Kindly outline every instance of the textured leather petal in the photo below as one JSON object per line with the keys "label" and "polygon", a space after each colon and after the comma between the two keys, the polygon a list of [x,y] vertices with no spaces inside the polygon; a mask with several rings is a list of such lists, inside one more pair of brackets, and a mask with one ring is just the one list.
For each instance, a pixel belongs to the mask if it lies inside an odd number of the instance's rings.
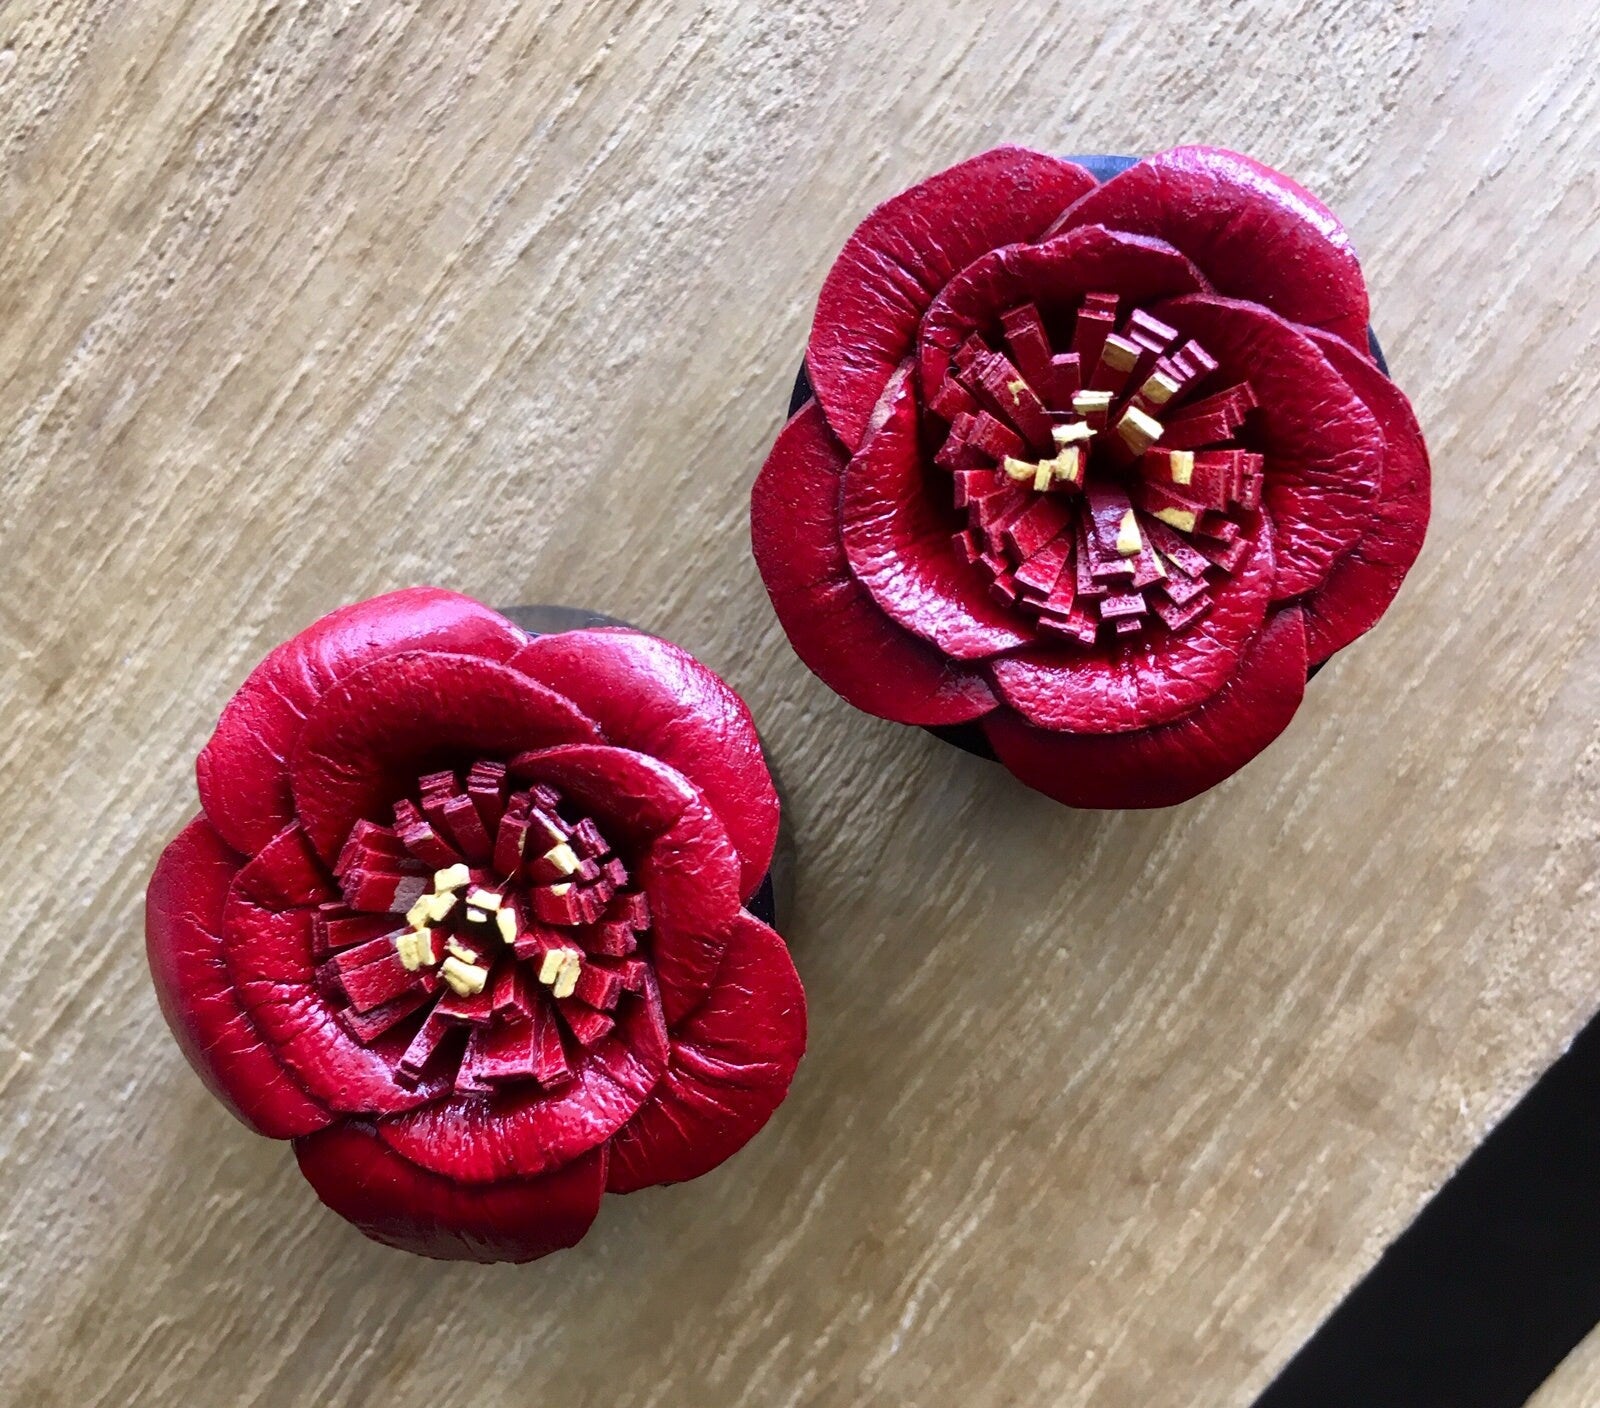
{"label": "textured leather petal", "polygon": [[1114,293],[1134,306],[1211,289],[1189,258],[1164,241],[1090,224],[1039,243],[1010,245],[983,255],[957,274],[936,298],[925,316],[918,342],[919,378],[924,398],[933,396],[944,381],[952,353],[972,332],[994,335],[1005,312],[1031,302],[1047,316],[1065,317],[1075,311],[1087,293]]}
{"label": "textured leather petal", "polygon": [[1092,177],[1078,166],[1046,154],[1008,146],[991,150],[939,173],[888,200],[870,213],[848,240],[822,286],[806,358],[811,380],[832,429],[851,451],[861,448],[873,409],[890,377],[914,346],[918,321],[939,291],[957,271],[988,250],[1038,237],[1072,202],[1095,185]]}
{"label": "textured leather petal", "polygon": [[517,1086],[504,1095],[449,1101],[378,1122],[379,1137],[406,1159],[434,1173],[471,1183],[491,1183],[540,1175],[557,1169],[600,1147],[637,1112],[666,1070],[669,1057],[668,1040],[655,988],[650,984],[642,997],[627,1000],[615,1030],[582,1058],[571,1081],[552,1092]]}
{"label": "textured leather petal", "polygon": [[1311,335],[1334,367],[1373,413],[1382,431],[1385,448],[1381,485],[1365,531],[1335,563],[1322,587],[1304,601],[1310,661],[1319,664],[1373,627],[1390,605],[1423,546],[1430,514],[1431,472],[1427,449],[1409,400],[1394,383],[1335,337],[1319,331]]}
{"label": "textured leather petal", "polygon": [[450,1080],[440,1075],[410,1090],[395,1079],[394,1066],[408,1039],[397,1031],[380,1038],[371,1046],[361,1044],[339,1024],[332,1009],[316,987],[312,946],[313,906],[336,896],[331,886],[286,894],[283,881],[313,855],[297,827],[289,827],[240,870],[229,889],[223,913],[222,946],[227,967],[242,1006],[288,1072],[319,1101],[338,1113],[378,1113],[412,1109],[449,1092]]}
{"label": "textured leather petal", "polygon": [[597,723],[609,742],[660,759],[691,781],[719,816],[741,859],[740,899],[753,895],[770,868],[779,826],[779,804],[753,719],[742,699],[718,676],[679,646],[635,630],[595,629],[539,637],[507,663],[572,700]]}
{"label": "textured leather petal", "polygon": [[485,1262],[527,1262],[576,1244],[586,1234],[598,1211],[606,1180],[606,1152],[603,1147],[544,1177],[470,1186],[419,1168],[388,1147],[370,1127],[344,1121],[323,1132],[295,1141],[295,1154],[302,1173],[325,1205],[379,1243],[437,1259]]}
{"label": "textured leather petal", "polygon": [[1156,315],[1199,341],[1221,364],[1220,378],[1248,379],[1259,402],[1242,435],[1266,457],[1263,507],[1273,520],[1277,569],[1272,599],[1281,600],[1313,590],[1325,580],[1335,561],[1357,540],[1369,520],[1383,466],[1383,436],[1375,417],[1306,334],[1259,305],[1194,295],[1157,306]]}
{"label": "textured leather petal", "polygon": [[972,721],[994,708],[993,695],[983,677],[941,656],[938,651],[888,620],[852,572],[840,537],[840,478],[849,457],[830,433],[815,400],[801,409],[784,428],[757,480],[752,497],[751,523],[754,557],[783,628],[800,659],[831,688],[855,706],[876,716],[908,724],[939,725]]}
{"label": "textured leather petal", "polygon": [[296,813],[319,854],[332,863],[356,820],[389,821],[394,801],[406,795],[422,772],[484,758],[507,758],[526,749],[599,739],[597,727],[571,701],[508,666],[477,657],[430,651],[390,655],[349,675],[324,694],[306,720],[290,769]]}
{"label": "textured leather petal", "polygon": [[918,409],[908,364],[896,373],[884,398],[885,418],[850,462],[842,476],[841,538],[851,569],[883,613],[900,626],[932,643],[941,653],[959,660],[981,659],[1036,640],[1035,632],[1022,628],[1022,619],[994,604],[978,571],[955,554],[951,538],[964,524],[953,511],[937,507],[932,496],[942,490],[948,504],[950,495],[949,473],[926,464],[918,445]]}
{"label": "textured leather petal", "polygon": [[1143,808],[1169,806],[1191,799],[1227,778],[1257,755],[1287,727],[1302,700],[1306,679],[1306,635],[1298,606],[1276,610],[1226,685],[1190,712],[1171,724],[1116,734],[1051,733],[1035,729],[1007,711],[999,711],[982,725],[999,761],[1025,784],[1067,805],[1089,808]]}
{"label": "textured leather petal", "polygon": [[1222,688],[1236,669],[1265,620],[1273,574],[1273,533],[1264,519],[1247,531],[1256,545],[1233,574],[1214,585],[1214,603],[1207,614],[1178,634],[1146,634],[1127,641],[1104,643],[1087,650],[1068,647],[1033,648],[988,663],[1002,696],[1025,720],[1044,730],[1096,734],[1123,733],[1177,720]]}
{"label": "textured leather petal", "polygon": [[805,996],[786,946],[775,932],[745,912],[736,918],[720,972],[704,1002],[672,1031],[672,1054],[666,1074],[643,1107],[614,1137],[608,1187],[617,1193],[697,1177],[726,1160],[759,1131],[784,1099],[806,1043]]}
{"label": "textured leather petal", "polygon": [[432,587],[417,587],[339,608],[273,650],[252,672],[223,711],[213,736],[198,757],[197,778],[202,805],[220,833],[236,850],[249,854],[261,848],[294,818],[288,766],[304,721],[319,698],[346,676],[378,658],[407,650],[436,649],[503,660],[522,646],[528,637],[505,618],[464,596]]}
{"label": "textured leather petal", "polygon": [[1342,223],[1321,202],[1287,177],[1244,155],[1221,149],[1192,146],[1156,153],[1086,194],[1061,218],[1060,231],[1093,224],[1160,238],[1186,253],[1222,295],[1261,303],[1289,320],[1327,329],[1361,352],[1366,350],[1369,306],[1363,275]]}
{"label": "textured leather petal", "polygon": [[730,923],[739,910],[740,859],[718,817],[688,779],[659,760],[619,748],[576,745],[520,756],[511,764],[514,775],[554,785],[591,815],[621,849],[649,903],[651,916],[650,957],[659,985],[666,1021],[672,1025],[701,1002],[721,964]]}
{"label": "textured leather petal", "polygon": [[146,893],[146,953],[161,1010],[186,1059],[215,1097],[248,1128],[272,1138],[289,1138],[323,1128],[332,1116],[288,1075],[239,1002],[223,953],[223,912],[228,891],[244,862],[222,839],[204,815],[195,817],[169,844],[159,860]]}

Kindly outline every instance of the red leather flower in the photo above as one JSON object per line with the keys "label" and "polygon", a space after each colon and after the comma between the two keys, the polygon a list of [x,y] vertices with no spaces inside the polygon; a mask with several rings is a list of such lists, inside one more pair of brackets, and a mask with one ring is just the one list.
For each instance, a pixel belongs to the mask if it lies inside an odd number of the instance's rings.
{"label": "red leather flower", "polygon": [[766,878],[778,830],[778,803],[747,708],[719,678],[677,647],[628,629],[594,629],[532,638],[500,615],[456,594],[423,587],[337,610],[271,653],[228,704],[197,765],[202,811],[165,850],[147,892],[147,951],[163,1012],[190,1062],[221,1102],[257,1133],[293,1141],[301,1169],[324,1202],[376,1240],[436,1257],[523,1261],[578,1242],[595,1217],[602,1194],[692,1178],[716,1166],[755,1135],[784,1097],[805,1043],[804,996],[783,940],[743,907]]}
{"label": "red leather flower", "polygon": [[822,289],[805,360],[814,395],[784,428],[756,484],[751,508],[754,554],[783,626],[806,665],[854,705],[884,718],[929,727],[977,724],[1000,761],[1027,784],[1073,806],[1158,806],[1185,800],[1233,773],[1281,732],[1299,705],[1309,671],[1376,623],[1421,548],[1430,506],[1427,452],[1407,399],[1371,361],[1366,287],[1344,232],[1330,212],[1290,180],[1237,153],[1191,146],[1151,156],[1101,184],[1076,163],[1015,147],[993,150],[932,177],[873,211],[845,245]]}

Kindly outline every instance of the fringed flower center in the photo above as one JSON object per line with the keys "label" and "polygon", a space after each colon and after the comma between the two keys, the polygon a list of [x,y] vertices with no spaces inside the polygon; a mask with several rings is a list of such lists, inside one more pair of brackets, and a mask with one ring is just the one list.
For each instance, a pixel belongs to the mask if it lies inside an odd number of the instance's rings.
{"label": "fringed flower center", "polygon": [[629,872],[592,818],[578,815],[554,787],[514,787],[503,763],[479,762],[462,778],[449,770],[420,777],[415,796],[395,803],[393,825],[357,822],[334,866],[344,901],[322,905],[314,929],[320,981],[342,1024],[362,1043],[394,1048],[397,1079],[408,1085],[453,1066],[456,1091],[485,1094],[524,1080],[552,1089],[571,1079],[575,1061],[613,1030],[618,1003],[645,990],[645,964],[635,951],[651,920],[644,894],[629,890]]}
{"label": "fringed flower center", "polygon": [[1218,367],[1202,346],[1139,308],[1120,320],[1115,294],[1087,294],[1055,340],[1036,306],[1028,303],[1003,314],[999,347],[975,331],[959,348],[929,408],[950,426],[935,463],[953,472],[955,505],[967,513],[968,526],[955,536],[956,549],[989,578],[991,595],[1033,618],[1042,632],[1092,646],[1104,631],[1121,638],[1157,628],[1180,632],[1210,609],[1215,583],[1235,570],[1249,548],[1241,524],[1261,500],[1262,458],[1237,444],[1238,432],[1257,401],[1247,381],[1195,398]]}

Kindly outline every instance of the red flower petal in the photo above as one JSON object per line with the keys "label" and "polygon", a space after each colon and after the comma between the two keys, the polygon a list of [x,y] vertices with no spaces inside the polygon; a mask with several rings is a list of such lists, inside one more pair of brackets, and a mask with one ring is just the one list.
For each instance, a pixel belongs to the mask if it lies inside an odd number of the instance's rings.
{"label": "red flower petal", "polygon": [[[412,1109],[447,1092],[451,1081],[442,1075],[409,1090],[394,1079],[393,1067],[408,1038],[399,1032],[386,1035],[368,1048],[346,1032],[315,985],[311,938],[315,904],[335,896],[331,885],[286,896],[282,880],[315,860],[298,827],[289,827],[240,870],[228,893],[223,913],[222,949],[239,1000],[268,1046],[298,1083],[330,1108],[343,1113],[389,1112]],[[286,901],[303,907],[281,909]]]}
{"label": "red flower petal", "polygon": [[829,432],[817,402],[809,402],[784,427],[752,490],[752,552],[781,623],[800,659],[830,687],[855,706],[877,716],[908,724],[935,725],[972,721],[994,708],[994,696],[981,676],[966,671],[887,619],[851,572],[840,537],[840,477],[849,457]]}
{"label": "red flower petal", "polygon": [[1163,241],[1092,225],[1078,228],[1039,244],[1017,244],[989,252],[962,269],[939,294],[924,319],[918,343],[920,385],[925,399],[934,395],[943,383],[953,351],[974,331],[993,334],[1005,312],[1031,302],[1045,313],[1071,313],[1091,292],[1112,292],[1133,304],[1147,304],[1166,298],[1211,290],[1208,283],[1186,256]]}
{"label": "red flower petal", "polygon": [[517,1086],[511,1093],[484,1098],[448,1101],[378,1123],[379,1136],[405,1158],[433,1172],[470,1183],[492,1183],[511,1178],[527,1178],[556,1170],[600,1146],[636,1113],[666,1070],[669,1056],[668,1040],[653,983],[641,999],[627,1001],[616,1029],[581,1059],[572,1081],[552,1092]]}
{"label": "red flower petal", "polygon": [[728,942],[728,926],[739,911],[739,859],[719,819],[688,779],[661,761],[620,748],[574,746],[519,756],[511,765],[516,776],[554,785],[594,817],[612,841],[628,847],[625,858],[649,900],[651,919],[650,958],[658,980],[666,1020],[670,1026],[699,1004],[714,980]]}
{"label": "red flower petal", "polygon": [[1033,648],[988,664],[1004,699],[1029,722],[1051,732],[1109,734],[1149,728],[1180,718],[1222,688],[1232,676],[1264,621],[1274,572],[1274,538],[1264,518],[1253,533],[1255,546],[1233,574],[1214,585],[1214,603],[1207,614],[1178,634],[1146,634],[1084,650],[1065,647]]}
{"label": "red flower petal", "polygon": [[672,1056],[667,1072],[645,1105],[614,1137],[608,1188],[618,1193],[697,1177],[720,1164],[756,1134],[784,1099],[806,1042],[805,998],[783,939],[760,921],[742,912],[733,925],[730,943],[715,984],[702,1005],[672,1032]]}
{"label": "red flower petal", "polygon": [[294,818],[287,765],[304,721],[318,699],[341,679],[377,658],[397,652],[428,648],[504,660],[528,638],[506,619],[464,596],[436,588],[420,587],[398,591],[336,610],[272,651],[250,675],[224,709],[215,732],[197,759],[197,778],[202,805],[222,836],[236,849],[248,854],[258,850]]}
{"label": "red flower petal", "polygon": [[1389,607],[1421,549],[1430,516],[1431,474],[1427,449],[1409,400],[1394,383],[1332,335],[1316,331],[1311,337],[1377,419],[1386,445],[1381,487],[1365,531],[1333,567],[1322,587],[1304,601],[1311,663],[1320,663],[1370,629]]}
{"label": "red flower petal", "polygon": [[954,512],[941,513],[931,498],[930,474],[946,482],[938,486],[949,495],[949,474],[926,466],[918,446],[918,411],[908,363],[897,372],[884,396],[885,419],[844,469],[841,536],[850,567],[881,610],[895,623],[933,643],[942,653],[958,659],[984,658],[1035,640],[1035,636],[989,598],[985,582],[976,569],[956,557],[950,539],[964,524]]}
{"label": "red flower petal", "polygon": [[1307,335],[1258,305],[1193,295],[1158,306],[1156,315],[1197,340],[1220,362],[1222,376],[1248,379],[1259,401],[1242,435],[1266,457],[1263,506],[1274,522],[1277,572],[1272,599],[1279,600],[1313,590],[1325,580],[1335,560],[1356,541],[1369,519],[1383,469],[1383,435],[1374,416]]}
{"label": "red flower petal", "polygon": [[421,1169],[390,1149],[367,1127],[343,1123],[294,1143],[300,1170],[324,1204],[379,1243],[438,1259],[486,1262],[526,1262],[576,1244],[586,1234],[598,1211],[606,1176],[606,1152],[604,1147],[546,1176],[487,1185],[465,1185]]}
{"label": "red flower petal", "polygon": [[1089,808],[1140,808],[1166,806],[1186,801],[1229,777],[1269,744],[1286,727],[1299,706],[1307,677],[1306,638],[1299,607],[1288,607],[1275,612],[1262,633],[1256,637],[1232,678],[1217,692],[1175,723],[1125,733],[1093,735],[1042,732],[1001,710],[982,725],[999,761],[1025,784],[1067,805]]}
{"label": "red flower petal", "polygon": [[161,1010],[186,1059],[216,1098],[250,1129],[273,1138],[289,1138],[322,1128],[332,1117],[284,1071],[239,1003],[223,954],[223,911],[228,890],[244,862],[224,842],[203,814],[192,820],[164,850],[146,892],[146,951]]}
{"label": "red flower petal", "polygon": [[507,663],[571,699],[599,726],[611,743],[658,758],[688,778],[717,813],[741,857],[741,899],[753,894],[769,870],[779,827],[779,804],[752,716],[741,698],[717,675],[676,645],[636,631],[600,628],[539,637]]}
{"label": "red flower petal", "polygon": [[1062,217],[1059,230],[1095,224],[1164,239],[1190,257],[1221,294],[1262,303],[1287,319],[1329,330],[1365,354],[1367,346],[1368,298],[1360,267],[1343,226],[1327,207],[1293,181],[1244,155],[1214,148],[1182,147],[1150,156],[1084,196]]}
{"label": "red flower petal", "polygon": [[385,657],[349,675],[321,697],[306,721],[290,768],[294,799],[300,821],[320,854],[332,863],[357,819],[387,821],[393,802],[414,788],[418,776],[436,768],[484,758],[506,758],[526,749],[598,739],[598,731],[573,703],[515,669],[478,657],[437,652],[416,652]]}
{"label": "red flower petal", "polygon": [[849,238],[822,286],[806,358],[810,378],[833,429],[852,451],[861,447],[872,410],[894,370],[912,349],[919,319],[940,290],[956,272],[985,251],[1037,237],[1071,202],[1095,185],[1084,169],[1049,155],[1015,147],[999,147],[941,172],[876,207]]}

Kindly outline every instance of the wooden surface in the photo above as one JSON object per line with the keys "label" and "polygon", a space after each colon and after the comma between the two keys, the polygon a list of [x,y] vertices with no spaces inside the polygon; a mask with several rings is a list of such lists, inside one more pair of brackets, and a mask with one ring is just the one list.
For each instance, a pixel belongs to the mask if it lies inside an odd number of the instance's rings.
{"label": "wooden surface", "polygon": [[[21,1405],[734,1405],[1245,1405],[1600,1001],[1600,500],[1593,488],[1600,437],[1600,182],[1600,10],[1465,0],[1115,4],[611,3],[15,0],[0,6],[0,747],[8,806],[0,1038],[0,1400]],[[924,736],[852,713],[786,650],[747,553],[747,488],[777,427],[822,272],[861,212],[918,176],[1002,139],[1113,152],[1205,139],[1247,150],[1305,180],[1348,218],[1373,287],[1376,325],[1432,439],[1438,503],[1425,556],[1386,622],[1318,678],[1291,730],[1260,762],[1208,798],[1164,815],[1069,814]],[[142,961],[141,891],[160,846],[195,807],[190,763],[229,693],[266,648],[339,602],[422,580],[498,602],[568,599],[623,615],[692,647],[748,696],[786,781],[802,874],[791,939],[813,1003],[812,1048],[789,1103],[757,1143],[700,1183],[609,1201],[582,1248],[527,1269],[438,1266],[373,1247],[314,1204],[285,1147],[250,1137],[205,1096],[161,1026]],[[1591,1346],[1547,1388],[1541,1408],[1600,1400],[1600,1357]]]}

